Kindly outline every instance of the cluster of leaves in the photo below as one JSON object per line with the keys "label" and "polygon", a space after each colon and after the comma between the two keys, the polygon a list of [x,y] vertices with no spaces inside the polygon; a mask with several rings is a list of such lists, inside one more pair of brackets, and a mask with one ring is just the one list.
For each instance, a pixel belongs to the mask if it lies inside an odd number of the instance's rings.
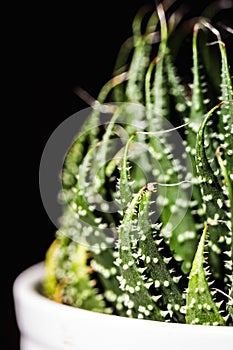
{"label": "cluster of leaves", "polygon": [[[233,250],[232,237],[233,215],[233,136],[233,98],[232,85],[226,48],[218,30],[205,17],[192,22],[192,64],[190,68],[191,82],[179,75],[174,54],[179,48],[179,13],[166,11],[162,3],[152,10],[146,7],[139,11],[133,23],[133,35],[123,46],[116,63],[115,75],[101,90],[82,129],[78,134],[66,156],[62,173],[63,187],[62,197],[66,205],[55,240],[47,252],[44,285],[45,294],[52,299],[63,303],[95,311],[131,317],[163,321],[210,325],[233,325],[233,287],[232,266]],[[210,37],[214,45],[209,45]]]}

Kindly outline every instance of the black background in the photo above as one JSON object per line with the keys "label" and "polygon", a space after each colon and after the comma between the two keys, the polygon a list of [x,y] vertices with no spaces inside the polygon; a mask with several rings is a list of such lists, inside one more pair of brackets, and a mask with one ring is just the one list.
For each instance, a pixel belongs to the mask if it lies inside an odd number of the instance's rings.
{"label": "black background", "polygon": [[[115,2],[94,2],[88,1],[71,5],[62,3],[51,6],[33,3],[22,8],[14,8],[9,11],[10,24],[6,25],[5,31],[14,24],[13,30],[10,36],[6,38],[7,46],[6,64],[3,68],[6,74],[8,96],[7,107],[11,115],[9,119],[10,143],[4,150],[7,159],[3,162],[3,187],[9,184],[13,192],[7,196],[6,215],[2,214],[4,223],[8,223],[3,231],[2,252],[1,256],[6,255],[1,264],[1,314],[3,318],[3,324],[1,338],[3,349],[12,350],[19,350],[19,333],[16,324],[12,292],[12,284],[18,274],[31,265],[44,259],[45,253],[54,236],[55,228],[44,209],[39,190],[39,168],[41,156],[47,141],[52,133],[59,124],[74,113],[87,106],[72,90],[77,86],[81,86],[96,98],[101,87],[111,76],[117,54],[121,45],[131,34],[131,23],[136,12],[145,1],[127,1],[119,0]],[[194,13],[212,1],[184,1],[191,6]],[[12,170],[8,169],[9,162]]]}

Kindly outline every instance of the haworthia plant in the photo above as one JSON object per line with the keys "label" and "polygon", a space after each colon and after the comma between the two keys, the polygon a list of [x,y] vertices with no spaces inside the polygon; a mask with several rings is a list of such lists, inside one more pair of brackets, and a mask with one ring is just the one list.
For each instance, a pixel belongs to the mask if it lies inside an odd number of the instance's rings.
{"label": "haworthia plant", "polygon": [[[233,243],[232,239],[233,211],[233,98],[231,71],[227,54],[228,50],[219,32],[210,19],[196,18],[189,21],[188,28],[192,27],[189,38],[192,45],[187,49],[190,59],[189,78],[182,76],[182,66],[175,57],[182,47],[179,24],[179,11],[161,2],[156,9],[145,8],[137,14],[133,23],[133,36],[123,45],[116,62],[116,73],[102,88],[85,123],[67,153],[62,171],[63,190],[61,195],[65,209],[54,241],[46,254],[45,265],[44,292],[46,296],[58,302],[94,311],[141,319],[218,326],[233,326]],[[213,66],[218,59],[218,67]]]}

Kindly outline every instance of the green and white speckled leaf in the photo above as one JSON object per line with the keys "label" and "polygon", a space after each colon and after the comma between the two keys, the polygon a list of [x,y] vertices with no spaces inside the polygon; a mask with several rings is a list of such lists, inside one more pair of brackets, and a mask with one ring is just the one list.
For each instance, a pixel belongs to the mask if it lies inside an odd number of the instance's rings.
{"label": "green and white speckled leaf", "polygon": [[225,325],[225,319],[220,315],[219,309],[214,300],[209,288],[209,284],[207,276],[207,272],[204,266],[205,262],[204,253],[208,226],[206,225],[203,231],[192,266],[189,278],[188,290],[186,304],[186,322],[192,324],[215,325]]}
{"label": "green and white speckled leaf", "polygon": [[210,236],[209,244],[210,252],[210,263],[213,268],[213,272],[216,278],[227,278],[225,269],[226,265],[219,263],[227,260],[226,252],[231,250],[231,234],[229,226],[230,223],[229,218],[229,208],[227,205],[227,199],[219,182],[218,178],[213,171],[210,164],[210,160],[207,158],[205,144],[205,134],[208,122],[215,117],[214,114],[215,110],[221,107],[222,103],[220,103],[209,111],[205,117],[198,132],[196,147],[196,160],[197,172],[200,179],[200,183],[203,199],[203,204],[206,209],[206,218],[207,222],[212,224],[209,228]]}
{"label": "green and white speckled leaf", "polygon": [[119,236],[118,249],[119,255],[115,263],[120,267],[121,275],[119,279],[120,287],[125,294],[127,294],[125,305],[128,309],[127,315],[142,318],[151,318],[155,320],[165,320],[165,315],[162,314],[160,309],[153,300],[149,290],[145,283],[145,277],[143,274],[143,269],[138,268],[137,262],[132,245],[135,238],[134,235],[135,234],[133,220],[136,214],[137,207],[145,189],[141,189],[137,194],[134,194],[132,201],[128,206],[119,229]]}
{"label": "green and white speckled leaf", "polygon": [[[132,194],[131,191],[129,181],[129,171],[127,163],[128,147],[133,136],[127,141],[127,143],[122,161],[120,172],[120,180],[119,184],[122,202],[125,209],[123,218],[119,228],[118,253],[116,261],[116,265],[120,267],[121,275],[119,280],[122,291],[128,295],[126,299],[125,305],[128,309],[127,314],[130,316],[139,317],[137,316],[144,317],[140,310],[145,310],[152,319],[159,320],[164,320],[159,308],[153,300],[149,291],[144,282],[145,277],[142,270],[137,266],[137,258],[134,253],[133,247],[133,243],[136,239],[135,232],[135,218],[137,218],[138,205],[146,189],[143,187],[138,193]],[[148,305],[150,305],[152,309],[148,309]]]}
{"label": "green and white speckled leaf", "polygon": [[[152,208],[151,199],[152,191],[145,191],[140,200],[138,216],[138,248],[137,253],[141,263],[146,268],[145,275],[149,277],[145,280],[146,284],[155,286],[154,293],[161,296],[158,301],[159,305],[165,309],[172,316],[173,320],[183,323],[184,321],[184,299],[182,293],[181,285],[182,275],[181,270],[174,258],[171,258],[172,255],[170,249],[165,243],[163,238],[160,234],[160,229],[161,225],[155,223],[153,229],[150,215]],[[148,186],[153,188],[153,184],[148,184]]]}
{"label": "green and white speckled leaf", "polygon": [[[85,309],[99,312],[108,313],[112,310],[107,307],[103,297],[98,289],[93,287],[93,284],[88,270],[87,261],[87,251],[85,247],[81,245],[76,245],[73,241],[73,250],[71,250],[71,244],[67,245],[67,237],[60,239],[62,240],[57,239],[52,243],[47,253],[45,268],[45,277],[43,283],[44,291],[48,297],[58,302],[76,306]],[[60,273],[56,271],[60,269]]]}

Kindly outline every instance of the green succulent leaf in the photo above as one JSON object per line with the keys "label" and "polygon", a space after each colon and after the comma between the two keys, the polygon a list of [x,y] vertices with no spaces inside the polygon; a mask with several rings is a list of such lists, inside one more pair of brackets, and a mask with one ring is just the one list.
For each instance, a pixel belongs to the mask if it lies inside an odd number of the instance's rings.
{"label": "green succulent leaf", "polygon": [[[59,248],[62,248],[63,242],[56,239],[51,245],[47,253],[47,256],[45,268],[45,277],[43,286],[45,292],[49,297],[57,302],[63,303],[90,310],[106,313],[111,312],[111,309],[107,307],[103,297],[97,288],[93,288],[95,281],[91,278],[87,264],[87,251],[85,247],[81,245],[73,245],[74,249],[69,255],[69,260],[66,260],[66,264],[68,263],[69,268],[66,275],[63,268],[63,274],[62,278],[59,278],[59,274],[57,274],[59,255],[61,255],[61,250],[59,253]],[[67,248],[67,245],[63,245],[63,249]]]}
{"label": "green succulent leaf", "polygon": [[203,231],[194,259],[189,277],[188,289],[186,307],[186,322],[192,324],[215,325],[225,325],[225,321],[220,312],[219,309],[214,300],[213,295],[210,291],[209,282],[207,277],[208,273],[206,268],[204,268],[205,260],[204,255],[206,239],[207,239],[207,233],[208,225],[206,225]]}
{"label": "green succulent leaf", "polygon": [[137,264],[137,257],[135,254],[133,247],[135,243],[134,233],[135,233],[134,223],[137,207],[145,189],[143,188],[136,194],[135,194],[131,202],[128,206],[119,229],[119,237],[118,246],[119,256],[116,261],[117,265],[120,267],[121,273],[119,280],[122,291],[128,295],[125,305],[128,309],[127,315],[142,318],[147,318],[150,314],[150,318],[157,320],[164,320],[165,316],[152,298],[148,287],[145,283],[143,273],[144,269],[140,269]]}
{"label": "green succulent leaf", "polygon": [[226,199],[227,199],[219,182],[218,178],[213,171],[207,157],[205,145],[205,128],[213,116],[214,111],[224,103],[220,103],[211,109],[207,114],[204,119],[197,135],[196,154],[196,158],[197,172],[200,178],[200,185],[203,197],[203,202],[206,209],[206,214],[207,222],[212,223],[209,229],[210,235],[209,245],[210,249],[210,259],[214,275],[218,278],[226,276],[226,271],[224,271],[224,265],[219,262],[222,261],[226,261],[225,252],[231,250],[231,234],[229,226],[229,207],[227,207]]}
{"label": "green succulent leaf", "polygon": [[56,276],[57,261],[56,254],[57,256],[56,251],[59,249],[59,245],[57,239],[55,239],[50,246],[46,253],[45,264],[45,276],[43,282],[43,290],[46,296],[47,295],[49,298],[53,299],[54,295],[55,295],[58,284],[58,282]]}
{"label": "green succulent leaf", "polygon": [[181,281],[183,277],[180,267],[175,260],[171,258],[172,254],[169,247],[165,243],[163,238],[160,233],[161,224],[156,224],[152,225],[151,218],[151,199],[152,191],[156,191],[156,186],[152,183],[150,183],[146,186],[151,190],[144,193],[140,201],[138,215],[138,224],[137,228],[138,232],[138,245],[139,249],[137,251],[138,256],[146,269],[144,274],[150,277],[145,282],[149,285],[153,286],[154,290],[154,295],[161,295],[161,299],[158,299],[158,304],[166,310],[171,316],[172,314],[173,320],[184,323],[184,300],[181,289],[178,283],[182,284]]}

